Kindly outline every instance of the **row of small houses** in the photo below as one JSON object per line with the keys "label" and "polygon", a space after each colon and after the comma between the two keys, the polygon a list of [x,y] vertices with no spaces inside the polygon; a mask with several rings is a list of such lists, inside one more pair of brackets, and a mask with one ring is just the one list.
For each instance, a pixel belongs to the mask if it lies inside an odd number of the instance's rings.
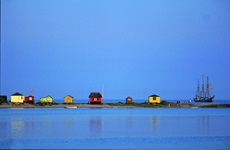
{"label": "row of small houses", "polygon": [[[10,102],[15,103],[34,103],[34,96],[31,95],[26,97],[18,92],[13,94],[12,93]],[[102,95],[98,92],[91,92],[89,96],[89,103],[91,104],[95,103],[100,104],[102,103]],[[154,94],[149,96],[148,101],[151,103],[160,103],[160,96]],[[48,96],[40,98],[40,102],[53,102],[53,98],[52,97],[48,95]],[[69,95],[66,95],[64,98],[64,103],[73,103],[73,96]],[[7,102],[7,96],[0,96],[0,101],[3,102]],[[126,98],[126,103],[133,103],[131,96]]]}

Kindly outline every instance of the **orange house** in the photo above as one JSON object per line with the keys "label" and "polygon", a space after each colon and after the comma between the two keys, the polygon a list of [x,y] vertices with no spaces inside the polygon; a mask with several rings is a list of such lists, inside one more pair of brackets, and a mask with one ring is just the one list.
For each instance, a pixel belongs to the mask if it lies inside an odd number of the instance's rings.
{"label": "orange house", "polygon": [[64,103],[73,103],[73,97],[70,95],[66,95],[64,98]]}

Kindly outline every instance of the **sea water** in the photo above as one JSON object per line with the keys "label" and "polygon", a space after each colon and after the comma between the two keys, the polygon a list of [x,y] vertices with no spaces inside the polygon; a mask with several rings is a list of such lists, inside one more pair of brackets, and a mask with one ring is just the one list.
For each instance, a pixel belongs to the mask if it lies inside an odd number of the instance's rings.
{"label": "sea water", "polygon": [[20,109],[4,108],[0,110],[0,149],[55,149],[60,148],[65,149],[69,148],[76,149],[230,149],[230,109],[226,108],[79,108],[75,109],[63,108],[28,108]]}

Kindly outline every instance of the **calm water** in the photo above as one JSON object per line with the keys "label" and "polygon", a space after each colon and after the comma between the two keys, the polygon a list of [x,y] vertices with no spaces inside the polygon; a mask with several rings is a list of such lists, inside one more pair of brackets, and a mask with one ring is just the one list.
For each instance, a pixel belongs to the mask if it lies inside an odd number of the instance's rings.
{"label": "calm water", "polygon": [[75,109],[57,108],[38,108],[16,109],[6,108],[8,109],[0,109],[0,148],[24,149],[29,148],[50,148],[54,149],[59,148],[90,149],[94,148],[99,149],[103,148],[106,149],[230,149],[230,109],[223,109],[181,108],[161,108],[157,109],[149,108],[79,108]]}

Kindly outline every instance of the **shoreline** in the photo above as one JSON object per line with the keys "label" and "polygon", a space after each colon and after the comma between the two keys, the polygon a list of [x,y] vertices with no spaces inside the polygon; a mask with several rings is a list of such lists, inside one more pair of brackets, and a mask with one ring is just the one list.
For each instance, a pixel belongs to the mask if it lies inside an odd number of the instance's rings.
{"label": "shoreline", "polygon": [[230,104],[209,104],[211,103],[205,104],[195,104],[187,103],[179,104],[171,102],[160,103],[155,104],[149,103],[133,103],[129,104],[123,103],[117,102],[119,103],[110,103],[96,104],[78,103],[67,104],[61,103],[43,103],[45,104],[39,103],[30,104],[32,103],[12,103],[8,102],[10,103],[4,103],[0,105],[0,109],[3,108],[230,108]]}

